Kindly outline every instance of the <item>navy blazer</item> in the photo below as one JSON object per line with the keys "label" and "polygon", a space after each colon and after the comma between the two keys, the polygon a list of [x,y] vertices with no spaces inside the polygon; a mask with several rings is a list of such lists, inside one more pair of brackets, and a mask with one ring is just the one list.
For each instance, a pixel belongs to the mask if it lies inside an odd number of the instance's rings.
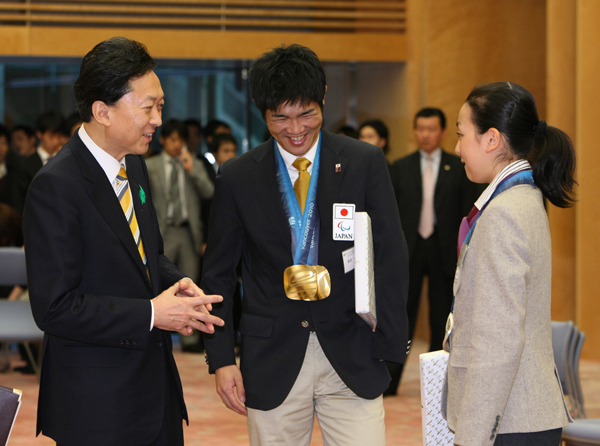
{"label": "navy blazer", "polygon": [[181,401],[182,418],[187,418],[180,381],[172,354],[170,333],[155,328],[150,332],[151,306],[149,300],[184,276],[165,256],[153,206],[145,163],[141,156],[128,155],[126,159],[128,176],[136,214],[147,258],[150,282],[118,199],[105,173],[76,133],[62,150],[39,171],[29,188],[23,219],[30,298],[34,317],[39,327],[45,332],[39,397],[37,433],[41,431],[61,444],[118,445],[149,444],[158,434],[163,420],[166,376],[174,376],[173,388],[177,389]]}
{"label": "navy blazer", "polygon": [[[315,302],[294,301],[286,297],[283,284],[284,270],[293,263],[290,231],[276,179],[276,164],[273,139],[222,165],[218,174],[203,272],[202,287],[207,294],[218,293],[224,296],[223,304],[213,306],[214,314],[226,319],[226,326],[205,339],[210,371],[235,363],[232,315],[232,298],[235,288],[237,263],[242,258],[243,293],[241,322],[242,344],[241,370],[246,391],[246,406],[262,410],[272,410],[284,401],[300,372],[311,330],[315,331],[325,354],[343,381],[360,397],[371,399],[378,397],[387,388],[390,378],[384,360],[400,363],[405,362],[408,331],[406,308],[408,284],[408,255],[386,162],[381,150],[369,144],[323,131],[317,198],[320,219],[319,264],[326,267],[331,275],[332,289],[329,298]],[[367,211],[371,217],[375,254],[375,281],[378,323],[376,333],[355,313],[354,290],[354,272],[344,273],[342,252],[354,246],[352,241],[333,241],[333,203],[356,204],[356,211]]]}

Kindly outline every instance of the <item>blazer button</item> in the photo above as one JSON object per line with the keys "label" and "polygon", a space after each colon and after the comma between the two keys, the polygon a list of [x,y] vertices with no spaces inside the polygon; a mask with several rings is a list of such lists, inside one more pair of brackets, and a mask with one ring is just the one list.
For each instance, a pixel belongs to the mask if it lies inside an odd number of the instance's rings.
{"label": "blazer button", "polygon": [[130,340],[125,340],[125,345],[130,345],[131,344]]}
{"label": "blazer button", "polygon": [[162,348],[162,344],[163,346],[162,342],[159,342],[156,344],[158,348]]}
{"label": "blazer button", "polygon": [[137,341],[136,340],[132,340],[131,343],[131,345],[135,346],[137,343]]}
{"label": "blazer button", "polygon": [[307,328],[309,327],[309,322],[305,320],[301,322],[302,327]]}
{"label": "blazer button", "polygon": [[119,343],[121,344],[119,345],[124,345],[125,343],[125,342],[122,338]]}

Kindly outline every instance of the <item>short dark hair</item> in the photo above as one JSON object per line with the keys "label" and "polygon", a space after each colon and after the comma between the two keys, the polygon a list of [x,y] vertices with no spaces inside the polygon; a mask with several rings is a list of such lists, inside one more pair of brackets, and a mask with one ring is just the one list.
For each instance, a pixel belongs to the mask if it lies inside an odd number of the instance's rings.
{"label": "short dark hair", "polygon": [[347,136],[352,138],[357,139],[359,135],[357,129],[350,125],[342,125],[337,129],[336,133],[339,134]]}
{"label": "short dark hair", "polygon": [[569,207],[572,201],[576,156],[571,140],[564,132],[539,120],[536,104],[530,92],[517,84],[508,82],[498,82],[476,86],[470,93],[465,102],[470,106],[471,118],[479,136],[494,127],[505,137],[510,152],[518,159],[527,159],[532,166],[534,181],[546,198],[559,207]]}
{"label": "short dark hair", "polygon": [[29,137],[34,137],[36,136],[35,131],[31,126],[23,124],[19,124],[15,126],[14,126],[11,132],[12,133],[16,132],[17,131],[22,131]]}
{"label": "short dark hair", "polygon": [[156,64],[142,43],[122,37],[115,37],[97,44],[84,58],[81,65],[79,76],[74,85],[74,89],[77,107],[83,122],[90,122],[92,118],[92,104],[96,101],[101,101],[108,105],[113,105],[122,97],[131,91],[130,81],[139,78],[155,68]]}
{"label": "short dark hair", "polygon": [[372,127],[376,131],[380,138],[384,138],[386,140],[386,144],[382,149],[384,153],[387,153],[389,149],[389,131],[387,126],[380,120],[376,119],[370,120],[365,121],[359,126],[358,131],[360,137],[360,132],[362,128],[367,127]]}
{"label": "short dark hair", "polygon": [[226,123],[223,121],[216,119],[211,119],[207,124],[203,130],[203,134],[205,138],[210,137],[214,137],[217,129],[222,126],[230,130],[231,129],[230,125]]}
{"label": "short dark hair", "polygon": [[71,136],[71,130],[75,125],[83,123],[80,115],[78,111],[76,111],[72,113],[66,118],[65,127],[67,136]]}
{"label": "short dark hair", "polygon": [[11,133],[6,126],[1,123],[0,124],[0,137],[3,136],[5,136],[8,144],[9,143],[10,145],[11,139]]}
{"label": "short dark hair", "polygon": [[249,73],[249,85],[253,99],[264,117],[267,110],[275,110],[284,103],[306,105],[314,101],[322,110],[326,87],[326,77],[322,66],[316,54],[308,48],[297,44],[287,46],[283,45],[268,52],[255,61]]}
{"label": "short dark hair", "polygon": [[176,131],[181,139],[187,140],[188,134],[187,127],[184,122],[178,119],[171,119],[165,123],[164,123],[161,129],[160,137],[168,137]]}
{"label": "short dark hair", "polygon": [[43,113],[38,116],[35,123],[36,131],[43,133],[49,131],[57,133],[63,132],[65,123],[65,118],[61,113],[57,111],[52,110]]}
{"label": "short dark hair", "polygon": [[413,127],[416,128],[417,118],[422,117],[422,118],[437,117],[439,118],[441,128],[443,131],[446,127],[446,119],[445,115],[441,109],[430,107],[425,107],[418,111],[414,118]]}
{"label": "short dark hair", "polygon": [[218,153],[220,146],[225,142],[231,142],[237,147],[237,143],[234,137],[230,134],[225,133],[216,135],[215,135],[209,145],[210,152],[214,154]]}
{"label": "short dark hair", "polygon": [[201,134],[202,132],[202,127],[200,123],[197,119],[193,118],[189,118],[184,121],[184,124],[188,127],[192,126],[197,128]]}

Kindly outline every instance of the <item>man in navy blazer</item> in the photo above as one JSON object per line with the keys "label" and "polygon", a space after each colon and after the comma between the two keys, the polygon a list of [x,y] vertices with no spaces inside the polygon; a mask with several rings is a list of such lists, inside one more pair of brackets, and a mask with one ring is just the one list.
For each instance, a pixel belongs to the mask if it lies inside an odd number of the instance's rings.
{"label": "man in navy blazer", "polygon": [[[217,178],[201,286],[206,292],[223,294],[223,304],[213,312],[226,320],[226,326],[205,339],[210,372],[216,373],[217,390],[227,408],[248,416],[250,445],[309,445],[315,414],[327,444],[366,444],[383,445],[385,441],[382,395],[390,380],[384,361],[404,362],[407,349],[406,295],[408,274],[407,251],[385,159],[381,150],[369,144],[322,130],[322,110],[326,89],[325,74],[315,53],[306,47],[291,45],[276,48],[256,61],[250,72],[250,85],[253,99],[263,114],[272,137],[265,143],[222,165]],[[344,271],[344,253],[353,247],[353,241],[334,239],[334,204],[355,206],[355,212],[368,212],[372,222],[376,300],[378,321],[374,331],[355,312],[354,271]],[[319,253],[316,265],[327,268],[331,281],[331,294],[320,300],[306,301],[287,298],[283,272],[295,263],[291,229],[295,226],[288,214],[297,206],[300,213],[303,200],[296,189],[290,190],[307,171],[311,177],[307,196],[301,219],[308,218],[307,229],[318,225],[310,255]],[[230,326],[237,263],[242,258],[243,297],[240,330],[242,337],[241,370],[237,367],[234,349],[234,334]],[[301,164],[303,157],[311,163],[305,171]],[[315,211],[321,217],[312,221]],[[316,199],[310,197],[315,186]]]}
{"label": "man in navy blazer", "polygon": [[101,42],[84,57],[75,89],[75,96],[84,124],[57,155],[38,172],[29,189],[23,218],[30,297],[34,318],[45,334],[39,396],[37,432],[53,438],[61,446],[100,445],[183,445],[182,419],[187,419],[181,384],[173,357],[170,330],[187,336],[194,328],[211,333],[222,321],[208,313],[211,302],[219,301],[221,296],[207,296],[165,257],[143,158],[156,127],[160,126],[164,95],[154,70],[155,64],[143,44],[120,37]]}

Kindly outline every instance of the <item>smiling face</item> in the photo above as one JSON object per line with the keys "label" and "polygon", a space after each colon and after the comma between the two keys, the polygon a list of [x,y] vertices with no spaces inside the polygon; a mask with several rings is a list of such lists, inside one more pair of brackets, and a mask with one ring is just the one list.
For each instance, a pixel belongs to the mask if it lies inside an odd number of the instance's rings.
{"label": "smiling face", "polygon": [[123,96],[113,105],[107,107],[110,123],[107,129],[107,146],[105,150],[119,161],[127,154],[143,154],[147,152],[149,144],[157,127],[162,124],[161,114],[164,103],[164,94],[159,80],[154,72],[150,71],[144,75],[130,81],[131,91]]}
{"label": "smiling face", "polygon": [[471,118],[471,109],[469,105],[465,103],[460,110],[457,123],[458,131],[458,141],[454,152],[461,157],[461,161],[465,164],[465,168],[467,176],[472,182],[479,183],[488,183],[492,181],[495,176],[495,154],[489,150],[489,139],[484,135],[478,134],[475,126]]}
{"label": "smiling face", "polygon": [[313,101],[306,105],[285,103],[280,105],[277,110],[267,110],[265,114],[265,119],[270,133],[277,141],[282,148],[291,154],[300,157],[307,153],[317,140],[323,121],[322,113],[321,109],[317,103]]}

